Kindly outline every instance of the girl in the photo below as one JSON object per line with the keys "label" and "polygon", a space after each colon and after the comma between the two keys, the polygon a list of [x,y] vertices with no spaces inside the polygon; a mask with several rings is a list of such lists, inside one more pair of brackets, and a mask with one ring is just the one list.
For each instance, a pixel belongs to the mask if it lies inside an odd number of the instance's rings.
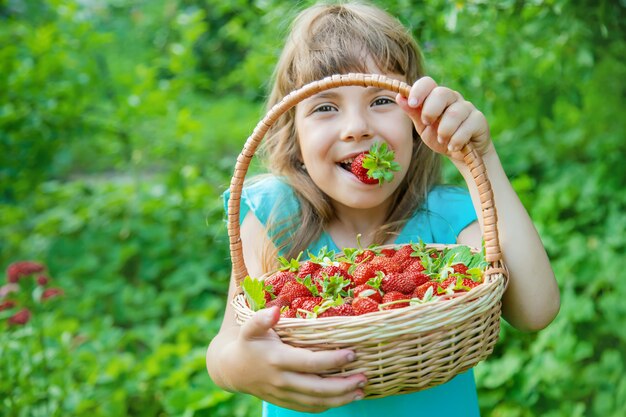
{"label": "girl", "polygon": [[[499,215],[500,242],[511,278],[503,300],[503,317],[518,329],[530,331],[542,329],[552,321],[559,309],[559,292],[545,251],[531,221],[507,179],[491,139],[486,118],[457,92],[439,85],[424,74],[418,46],[399,22],[378,8],[353,3],[337,5],[316,5],[302,12],[295,21],[274,74],[274,84],[268,103],[269,109],[290,92],[310,82],[334,74],[354,72],[383,74],[413,84],[408,98],[375,88],[341,87],[312,96],[281,117],[265,137],[264,152],[271,173],[245,186],[241,201],[241,237],[249,275],[257,277],[274,268],[277,254],[295,258],[300,251],[316,253],[323,246],[336,250],[357,245],[356,236],[361,235],[361,245],[416,242],[420,238],[428,243],[458,243],[481,247],[481,228],[475,213],[481,209],[477,190],[458,150],[469,141],[482,155],[491,181]],[[207,353],[207,368],[212,379],[223,389],[251,394],[264,400],[264,416],[294,416],[323,412],[325,416],[479,416],[478,403],[472,370],[459,375],[443,385],[415,393],[362,401],[365,376],[323,377],[318,375],[355,359],[355,353],[347,350],[316,352],[284,345],[272,328],[280,318],[277,308],[261,310],[243,326],[236,325],[233,309],[228,304],[219,334],[212,340]],[[376,142],[387,142],[401,167],[391,182],[381,186],[363,184],[342,166]],[[450,158],[469,184],[469,193],[437,185],[440,175],[440,154]],[[228,299],[233,299],[235,288],[232,278]]]}

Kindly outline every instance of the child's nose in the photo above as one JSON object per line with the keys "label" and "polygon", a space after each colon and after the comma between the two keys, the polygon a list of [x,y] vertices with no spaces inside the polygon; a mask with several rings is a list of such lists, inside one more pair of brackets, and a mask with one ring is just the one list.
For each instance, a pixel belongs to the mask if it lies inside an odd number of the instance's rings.
{"label": "child's nose", "polygon": [[343,127],[341,139],[345,141],[358,141],[370,139],[374,137],[367,119],[360,111],[353,111],[346,114],[343,121]]}

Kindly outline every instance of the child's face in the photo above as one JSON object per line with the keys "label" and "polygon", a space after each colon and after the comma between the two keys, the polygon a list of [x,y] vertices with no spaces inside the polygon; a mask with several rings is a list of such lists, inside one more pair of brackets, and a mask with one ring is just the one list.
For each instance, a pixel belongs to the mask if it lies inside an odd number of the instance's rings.
{"label": "child's face", "polygon": [[[395,93],[385,90],[355,86],[327,90],[300,102],[296,108],[296,129],[304,163],[308,173],[317,186],[335,202],[351,208],[366,209],[377,207],[387,202],[406,174],[410,163],[413,149],[412,122],[406,114],[395,102]],[[339,164],[369,149],[374,142],[386,142],[395,152],[395,160],[401,165],[401,170],[395,173],[394,180],[381,186],[364,184]],[[402,76],[386,75],[402,80]]]}

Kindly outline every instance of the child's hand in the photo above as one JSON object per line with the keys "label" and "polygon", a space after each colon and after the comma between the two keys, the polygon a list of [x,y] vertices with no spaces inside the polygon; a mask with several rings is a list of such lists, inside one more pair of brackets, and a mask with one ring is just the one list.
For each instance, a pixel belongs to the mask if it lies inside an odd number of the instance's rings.
{"label": "child's hand", "polygon": [[272,329],[279,319],[279,312],[277,308],[270,308],[258,312],[242,326],[238,338],[224,348],[220,359],[226,362],[223,367],[226,379],[234,390],[247,393],[282,407],[305,412],[321,412],[329,408],[344,405],[362,397],[364,392],[358,387],[367,380],[362,374],[348,377],[324,377],[317,375],[323,372],[338,368],[350,362],[353,352],[346,350],[339,350],[314,352],[306,349],[296,348],[283,343]]}
{"label": "child's hand", "polygon": [[463,161],[462,155],[458,152],[466,143],[471,142],[480,154],[484,155],[490,148],[491,142],[489,127],[485,117],[471,102],[465,100],[460,93],[446,87],[440,86],[430,77],[422,77],[414,83],[407,99],[398,94],[396,99],[401,108],[407,113],[412,120],[420,137],[434,151],[448,156],[457,161]]}

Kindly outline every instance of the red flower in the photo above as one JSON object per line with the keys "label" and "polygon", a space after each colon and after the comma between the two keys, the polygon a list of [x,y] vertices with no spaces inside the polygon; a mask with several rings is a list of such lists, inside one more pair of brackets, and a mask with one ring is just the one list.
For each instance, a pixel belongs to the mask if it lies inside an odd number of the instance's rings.
{"label": "red flower", "polygon": [[13,315],[13,316],[9,317],[8,322],[11,325],[23,325],[27,323],[30,319],[31,317],[31,313],[28,309],[24,308]]}
{"label": "red flower", "polygon": [[20,278],[36,273],[44,271],[45,269],[44,265],[36,262],[30,261],[19,261],[11,264],[7,269],[7,281],[10,283],[17,283]]}
{"label": "red flower", "polygon": [[53,298],[64,295],[64,291],[62,289],[58,288],[48,288],[43,291],[41,299],[45,300]]}
{"label": "red flower", "polygon": [[1,311],[13,308],[16,305],[14,301],[10,300],[7,300],[0,303],[0,311]]}
{"label": "red flower", "polygon": [[43,274],[41,274],[37,277],[37,281],[38,285],[43,286],[47,285],[49,283],[50,279],[49,277]]}

